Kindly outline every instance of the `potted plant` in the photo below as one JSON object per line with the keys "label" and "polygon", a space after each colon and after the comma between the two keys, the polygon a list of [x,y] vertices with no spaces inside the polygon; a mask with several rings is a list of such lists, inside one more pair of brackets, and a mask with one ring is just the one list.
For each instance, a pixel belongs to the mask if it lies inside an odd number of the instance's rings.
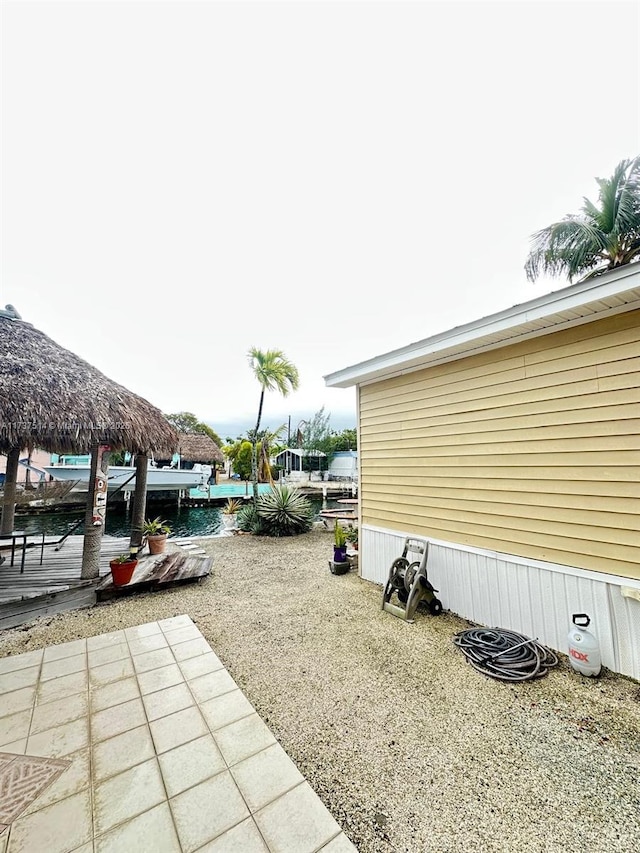
{"label": "potted plant", "polygon": [[351,544],[354,550],[358,550],[358,527],[351,527],[346,534],[347,539]]}
{"label": "potted plant", "polygon": [[137,558],[128,553],[115,557],[110,560],[110,568],[113,582],[115,586],[121,586],[129,583],[133,575],[138,562]]}
{"label": "potted plant", "polygon": [[222,518],[224,526],[227,529],[236,528],[237,514],[242,507],[242,503],[239,499],[229,498],[226,502],[222,509]]}
{"label": "potted plant", "polygon": [[346,562],[347,534],[343,526],[336,519],[334,526],[334,563],[342,563]]}
{"label": "potted plant", "polygon": [[143,533],[149,546],[149,550],[150,554],[159,554],[164,552],[166,548],[166,542],[168,534],[171,533],[171,529],[165,520],[162,520],[159,516],[154,519],[145,521],[143,527]]}

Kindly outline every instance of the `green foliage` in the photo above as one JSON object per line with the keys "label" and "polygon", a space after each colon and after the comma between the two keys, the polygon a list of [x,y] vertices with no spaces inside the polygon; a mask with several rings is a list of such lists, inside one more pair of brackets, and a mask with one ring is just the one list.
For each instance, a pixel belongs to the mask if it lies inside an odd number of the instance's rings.
{"label": "green foliage", "polygon": [[270,492],[259,496],[257,506],[252,503],[242,508],[237,517],[237,525],[241,530],[259,535],[277,537],[297,535],[306,532],[311,529],[313,522],[313,509],[307,498],[294,488],[286,486],[274,485]]}
{"label": "green foliage", "polygon": [[357,450],[357,431],[354,427],[353,429],[346,429],[339,433],[332,433],[333,452],[353,450]]}
{"label": "green foliage", "polygon": [[166,414],[165,417],[177,431],[188,434],[199,434],[206,435],[212,439],[218,447],[222,447],[223,442],[216,432],[208,425],[198,420],[194,414],[189,412],[179,412],[181,413]]}
{"label": "green foliage", "polygon": [[169,534],[171,532],[171,528],[165,520],[162,520],[159,516],[152,520],[145,520],[143,527],[143,534],[149,536],[165,534]]}
{"label": "green foliage", "polygon": [[230,515],[237,514],[243,506],[243,502],[241,500],[233,498],[229,498],[226,502],[222,509],[222,514]]}
{"label": "green foliage", "polygon": [[585,198],[580,214],[568,216],[535,233],[531,239],[532,247],[525,265],[526,276],[533,282],[542,274],[553,276],[566,275],[571,282],[577,275],[582,275],[584,280],[614,268],[628,264],[640,258],[640,157],[621,161],[610,179],[596,179],[599,187],[598,206]]}
{"label": "green foliage", "polygon": [[248,351],[248,360],[254,375],[261,387],[261,391],[256,425],[251,435],[252,445],[252,454],[251,477],[253,484],[253,501],[257,505],[258,497],[258,450],[257,446],[263,407],[265,391],[270,390],[278,390],[282,396],[287,396],[291,390],[295,391],[299,386],[299,374],[295,365],[287,359],[283,352],[279,350],[271,350],[263,351],[253,347]]}
{"label": "green foliage", "polygon": [[237,516],[236,523],[237,527],[242,531],[257,535],[261,535],[263,532],[261,521],[257,510],[253,502],[242,507]]}
{"label": "green foliage", "polygon": [[358,544],[359,539],[358,532],[358,527],[350,527],[346,532],[346,537],[347,541],[351,542],[354,546]]}
{"label": "green foliage", "polygon": [[247,440],[243,440],[224,447],[224,454],[231,460],[234,472],[238,474],[242,480],[248,480],[251,478],[252,462],[252,453],[253,445]]}
{"label": "green foliage", "polygon": [[342,547],[346,545],[347,539],[346,531],[342,525],[336,520],[334,526],[334,543],[336,547]]}
{"label": "green foliage", "polygon": [[128,553],[125,554],[122,554],[115,557],[111,558],[110,562],[118,564],[123,564],[135,561],[137,558]]}

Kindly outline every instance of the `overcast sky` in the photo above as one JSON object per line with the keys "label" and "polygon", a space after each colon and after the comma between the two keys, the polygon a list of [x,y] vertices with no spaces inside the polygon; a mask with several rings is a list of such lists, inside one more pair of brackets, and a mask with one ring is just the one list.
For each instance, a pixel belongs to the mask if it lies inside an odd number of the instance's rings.
{"label": "overcast sky", "polygon": [[336,427],[355,426],[355,391],[325,388],[324,375],[567,285],[561,280],[528,283],[523,270],[532,232],[580,208],[583,196],[597,198],[596,177],[608,177],[620,160],[640,154],[640,8],[637,2],[366,2],[213,2],[2,0],[2,196],[0,304],[11,303],[33,325],[166,412],[189,410],[221,432],[253,425],[260,391],[246,360],[249,347],[281,349],[300,369],[301,390],[284,400],[275,392],[267,395],[263,422],[275,427],[288,417],[309,418],[323,406]]}

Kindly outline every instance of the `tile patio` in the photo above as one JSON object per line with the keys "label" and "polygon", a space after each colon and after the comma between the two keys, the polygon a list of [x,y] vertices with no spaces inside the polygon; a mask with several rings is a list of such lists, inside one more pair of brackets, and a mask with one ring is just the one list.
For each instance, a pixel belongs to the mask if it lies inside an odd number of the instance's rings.
{"label": "tile patio", "polygon": [[232,853],[347,853],[357,851],[241,691],[189,617],[185,615],[0,659],[0,853]]}

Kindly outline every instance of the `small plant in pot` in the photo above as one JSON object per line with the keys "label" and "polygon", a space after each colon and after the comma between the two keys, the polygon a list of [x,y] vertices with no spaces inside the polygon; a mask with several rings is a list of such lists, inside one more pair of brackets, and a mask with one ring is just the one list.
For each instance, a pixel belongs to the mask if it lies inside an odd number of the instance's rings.
{"label": "small plant in pot", "polygon": [[138,562],[137,558],[128,553],[115,557],[110,560],[110,568],[113,582],[115,586],[121,586],[130,582]]}
{"label": "small plant in pot", "polygon": [[347,539],[351,544],[354,550],[358,550],[358,527],[352,527],[346,532]]}
{"label": "small plant in pot", "polygon": [[342,563],[346,562],[347,538],[346,530],[336,519],[334,527],[334,563]]}
{"label": "small plant in pot", "polygon": [[236,528],[237,514],[243,505],[241,500],[232,498],[229,498],[226,502],[222,509],[222,516],[223,524],[226,529]]}
{"label": "small plant in pot", "polygon": [[166,542],[168,534],[171,533],[171,529],[167,522],[159,517],[152,520],[145,520],[143,527],[143,533],[149,546],[149,550],[150,554],[158,554],[163,553],[166,549]]}

